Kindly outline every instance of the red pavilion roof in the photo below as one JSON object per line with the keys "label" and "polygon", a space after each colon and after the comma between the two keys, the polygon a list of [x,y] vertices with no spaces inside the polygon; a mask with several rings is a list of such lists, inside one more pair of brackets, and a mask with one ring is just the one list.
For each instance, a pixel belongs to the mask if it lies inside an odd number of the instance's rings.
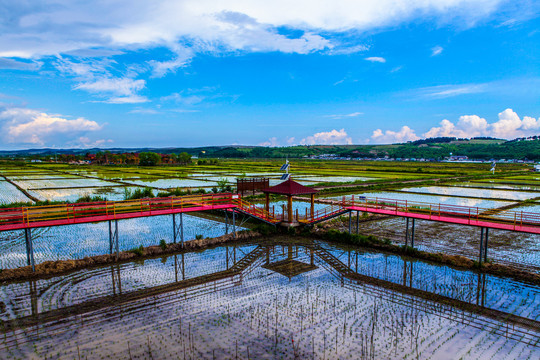
{"label": "red pavilion roof", "polygon": [[315,194],[319,191],[314,189],[300,184],[296,182],[291,179],[289,179],[279,184],[262,190],[262,192],[275,194],[290,195]]}

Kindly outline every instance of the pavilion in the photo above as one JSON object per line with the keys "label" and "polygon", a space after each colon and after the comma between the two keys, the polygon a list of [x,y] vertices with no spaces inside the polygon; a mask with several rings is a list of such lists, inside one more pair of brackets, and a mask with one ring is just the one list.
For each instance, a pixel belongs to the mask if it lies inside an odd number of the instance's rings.
{"label": "pavilion", "polygon": [[288,222],[292,224],[293,220],[292,197],[298,195],[304,195],[311,194],[311,214],[313,217],[314,211],[314,195],[319,192],[314,189],[300,184],[296,182],[289,178],[289,179],[279,184],[262,190],[265,194],[266,199],[265,208],[268,213],[270,208],[269,203],[269,195],[271,194],[286,195],[288,202]]}

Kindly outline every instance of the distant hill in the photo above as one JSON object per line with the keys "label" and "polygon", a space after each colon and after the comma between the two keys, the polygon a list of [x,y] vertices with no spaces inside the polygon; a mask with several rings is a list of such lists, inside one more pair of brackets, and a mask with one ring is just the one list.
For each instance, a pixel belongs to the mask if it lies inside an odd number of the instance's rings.
{"label": "distant hill", "polygon": [[492,159],[511,159],[540,161],[540,137],[535,136],[528,138],[523,138],[507,141],[502,139],[484,138],[461,139],[445,137],[425,139],[401,144],[379,145],[302,145],[286,147],[238,146],[212,146],[189,148],[182,147],[154,148],[72,149],[40,149],[9,151],[0,151],[0,157],[14,157],[37,158],[49,157],[55,154],[67,154],[82,155],[106,151],[113,153],[124,153],[150,151],[165,154],[186,152],[195,156],[211,158],[281,158],[287,156],[291,158],[298,158],[330,154],[340,157],[363,158],[378,158],[387,156],[391,158],[410,158],[440,160],[452,155],[467,156],[471,159],[487,160]]}

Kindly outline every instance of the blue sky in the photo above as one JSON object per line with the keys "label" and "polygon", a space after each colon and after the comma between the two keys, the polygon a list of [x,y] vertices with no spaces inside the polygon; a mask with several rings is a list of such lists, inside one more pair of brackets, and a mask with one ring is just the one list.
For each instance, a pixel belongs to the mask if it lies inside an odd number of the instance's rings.
{"label": "blue sky", "polygon": [[95,1],[52,0],[48,1],[3,2],[0,17],[0,149],[55,147],[113,147],[231,145],[366,144],[402,142],[432,136],[489,136],[510,138],[540,134],[540,4],[536,1],[472,0],[256,1]]}

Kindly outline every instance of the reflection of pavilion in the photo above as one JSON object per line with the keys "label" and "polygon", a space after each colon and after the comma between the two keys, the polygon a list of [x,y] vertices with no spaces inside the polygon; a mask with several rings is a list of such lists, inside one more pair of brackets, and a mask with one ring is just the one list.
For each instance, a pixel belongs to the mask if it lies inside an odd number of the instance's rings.
{"label": "reflection of pavilion", "polygon": [[[314,189],[300,184],[296,182],[289,178],[289,179],[277,185],[270,187],[261,191],[265,192],[266,200],[265,205],[265,209],[268,213],[270,209],[270,201],[269,194],[287,195],[287,219],[283,218],[283,222],[286,222],[290,224],[295,223],[294,219],[292,201],[292,196],[303,195],[311,195],[310,216],[313,217],[314,213],[314,196],[318,191]],[[285,216],[285,211],[282,215]],[[296,216],[298,219],[298,214]]]}
{"label": "reflection of pavilion", "polygon": [[276,272],[289,278],[290,279],[300,274],[314,270],[318,268],[314,263],[314,253],[313,249],[310,249],[310,264],[309,264],[293,259],[294,254],[292,245],[288,245],[287,253],[287,257],[286,259],[273,262],[270,262],[270,250],[267,246],[266,259],[266,263],[260,267]]}

